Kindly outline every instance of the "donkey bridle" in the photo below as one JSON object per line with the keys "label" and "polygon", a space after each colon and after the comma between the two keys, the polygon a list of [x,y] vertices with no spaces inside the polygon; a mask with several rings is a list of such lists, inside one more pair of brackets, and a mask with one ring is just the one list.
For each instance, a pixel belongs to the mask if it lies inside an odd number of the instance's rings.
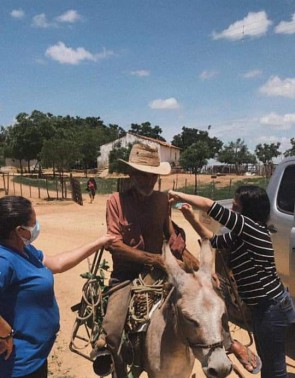
{"label": "donkey bridle", "polygon": [[[219,341],[211,344],[199,343],[193,343],[189,341],[189,340],[184,334],[181,326],[180,325],[180,329],[183,337],[190,348],[195,348],[208,349],[213,350],[217,348],[223,348],[223,344],[222,340]],[[177,306],[175,306],[177,314],[178,313],[181,317],[182,315]]]}
{"label": "donkey bridle", "polygon": [[209,344],[196,343],[192,343],[188,340],[187,340],[189,347],[192,348],[210,349],[223,348],[223,342],[221,341],[215,343]]}

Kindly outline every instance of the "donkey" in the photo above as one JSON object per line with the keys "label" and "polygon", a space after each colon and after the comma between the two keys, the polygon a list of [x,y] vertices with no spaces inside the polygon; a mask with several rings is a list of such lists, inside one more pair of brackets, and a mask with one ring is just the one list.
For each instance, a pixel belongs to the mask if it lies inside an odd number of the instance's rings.
{"label": "donkey", "polygon": [[213,254],[208,240],[204,240],[202,244],[200,255],[200,268],[198,272],[188,273],[181,269],[171,252],[168,245],[163,246],[163,254],[169,278],[174,287],[174,291],[167,305],[156,310],[152,317],[147,331],[143,355],[144,369],[147,373],[149,378],[186,378],[191,375],[195,357],[200,361],[205,375],[209,378],[223,378],[228,376],[233,368],[227,356],[222,343],[222,318],[225,312],[225,304],[213,289],[211,278],[213,261]]}

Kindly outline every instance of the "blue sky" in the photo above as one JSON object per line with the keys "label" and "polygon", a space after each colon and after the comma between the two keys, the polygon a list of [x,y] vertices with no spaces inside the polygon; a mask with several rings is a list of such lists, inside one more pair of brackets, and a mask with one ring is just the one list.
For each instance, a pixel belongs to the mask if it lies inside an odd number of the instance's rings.
{"label": "blue sky", "polygon": [[181,133],[182,126],[206,130],[210,124],[209,136],[216,136],[226,143],[242,138],[251,150],[259,143],[281,142],[283,150],[290,147],[289,140],[295,136],[295,0],[72,0],[1,0],[0,49],[0,125],[6,126],[14,123],[16,115],[21,112],[31,113],[34,109],[55,115],[90,116],[99,116],[106,124],[115,123],[128,130],[131,123],[151,122],[152,126],[159,125],[163,131],[162,136],[170,143],[174,135]]}

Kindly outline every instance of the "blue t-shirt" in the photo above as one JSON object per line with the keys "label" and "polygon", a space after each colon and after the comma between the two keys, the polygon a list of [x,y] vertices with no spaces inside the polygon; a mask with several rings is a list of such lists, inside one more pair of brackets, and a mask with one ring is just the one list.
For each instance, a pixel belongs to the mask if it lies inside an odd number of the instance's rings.
{"label": "blue t-shirt", "polygon": [[32,245],[25,247],[25,255],[4,246],[0,244],[0,315],[11,325],[15,332],[14,341],[14,350],[10,357],[6,362],[4,359],[4,354],[0,355],[0,378],[6,378],[17,377],[29,374],[35,371],[43,365],[49,354],[55,340],[59,327],[59,312],[54,293],[54,282],[52,272],[43,265],[43,253]]}

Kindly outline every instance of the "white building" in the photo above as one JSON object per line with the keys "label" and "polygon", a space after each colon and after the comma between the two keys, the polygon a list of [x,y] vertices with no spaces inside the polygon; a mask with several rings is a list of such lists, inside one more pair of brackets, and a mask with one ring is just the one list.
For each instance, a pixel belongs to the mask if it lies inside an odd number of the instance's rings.
{"label": "white building", "polygon": [[137,142],[150,145],[150,146],[158,148],[161,162],[169,162],[173,168],[174,167],[179,165],[179,160],[181,149],[165,142],[160,141],[156,139],[151,138],[130,133],[127,133],[125,136],[114,141],[101,146],[100,151],[101,155],[97,159],[97,168],[100,169],[108,166],[109,160],[109,154],[117,143],[120,142],[121,147],[128,148],[128,145]]}

